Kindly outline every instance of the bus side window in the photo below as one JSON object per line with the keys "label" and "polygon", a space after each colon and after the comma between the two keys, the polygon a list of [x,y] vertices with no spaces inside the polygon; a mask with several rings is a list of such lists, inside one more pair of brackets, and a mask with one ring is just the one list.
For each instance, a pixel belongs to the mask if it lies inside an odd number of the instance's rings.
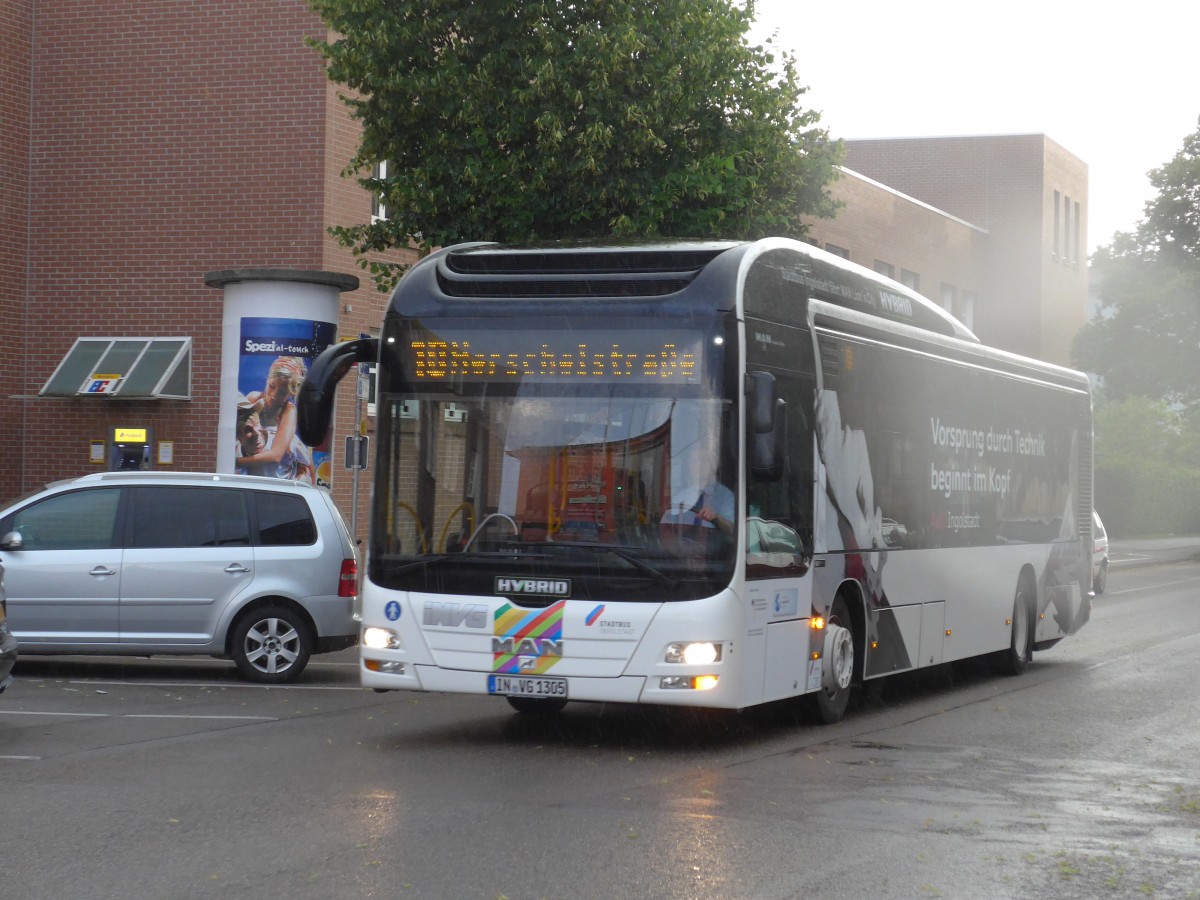
{"label": "bus side window", "polygon": [[[812,546],[813,465],[813,438],[810,427],[814,390],[811,376],[784,374],[776,377],[776,394],[787,405],[786,436],[783,442],[786,452],[781,477],[775,481],[758,481],[747,471],[748,516],[757,519],[778,538],[781,533],[769,528],[775,524],[793,535],[804,553],[810,553]],[[748,532],[748,539],[752,539],[753,526]]]}

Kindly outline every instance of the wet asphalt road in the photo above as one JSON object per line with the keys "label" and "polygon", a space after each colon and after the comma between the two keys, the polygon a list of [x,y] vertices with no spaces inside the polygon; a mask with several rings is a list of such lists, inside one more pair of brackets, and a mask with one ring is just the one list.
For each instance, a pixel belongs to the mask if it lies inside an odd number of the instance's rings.
{"label": "wet asphalt road", "polygon": [[357,689],[354,651],[317,658],[299,686],[267,689],[240,682],[231,664],[208,660],[21,659],[15,686],[0,698],[0,898],[258,897],[605,898],[1200,897],[1200,559],[1151,565],[1122,564],[1117,541],[1109,587],[1083,631],[1046,653],[1020,678],[1000,678],[981,665],[942,668],[893,680],[879,700],[860,703],[835,727],[814,726],[787,703],[742,716],[702,716],[659,710],[574,704],[548,723],[516,716],[498,699],[447,695],[377,694]]}

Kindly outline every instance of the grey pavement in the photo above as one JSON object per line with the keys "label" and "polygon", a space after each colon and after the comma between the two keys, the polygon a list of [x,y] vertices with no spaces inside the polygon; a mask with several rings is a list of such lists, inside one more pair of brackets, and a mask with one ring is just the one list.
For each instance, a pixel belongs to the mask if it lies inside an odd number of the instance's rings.
{"label": "grey pavement", "polygon": [[1165,563],[1192,558],[1200,555],[1200,535],[1168,535],[1154,538],[1109,539],[1109,558],[1110,568],[1116,569]]}

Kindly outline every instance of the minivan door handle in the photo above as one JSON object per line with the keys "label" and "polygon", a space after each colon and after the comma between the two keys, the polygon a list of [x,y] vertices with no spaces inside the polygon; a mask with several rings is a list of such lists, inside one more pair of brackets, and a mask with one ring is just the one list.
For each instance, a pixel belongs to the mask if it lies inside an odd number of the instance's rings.
{"label": "minivan door handle", "polygon": [[251,569],[239,563],[232,563],[224,569],[225,572],[233,574],[247,573],[251,571]]}
{"label": "minivan door handle", "polygon": [[116,572],[102,565],[98,565],[91,570],[90,570],[89,574],[96,577],[115,575]]}

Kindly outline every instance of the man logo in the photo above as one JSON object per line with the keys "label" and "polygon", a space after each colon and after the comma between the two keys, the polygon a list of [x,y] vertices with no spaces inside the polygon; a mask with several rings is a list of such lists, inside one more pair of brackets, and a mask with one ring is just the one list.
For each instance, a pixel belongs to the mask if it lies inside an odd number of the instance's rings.
{"label": "man logo", "polygon": [[571,593],[571,581],[567,579],[540,579],[518,578],[498,576],[495,580],[495,593],[499,595],[510,595],[514,594],[538,596],[569,597]]}

